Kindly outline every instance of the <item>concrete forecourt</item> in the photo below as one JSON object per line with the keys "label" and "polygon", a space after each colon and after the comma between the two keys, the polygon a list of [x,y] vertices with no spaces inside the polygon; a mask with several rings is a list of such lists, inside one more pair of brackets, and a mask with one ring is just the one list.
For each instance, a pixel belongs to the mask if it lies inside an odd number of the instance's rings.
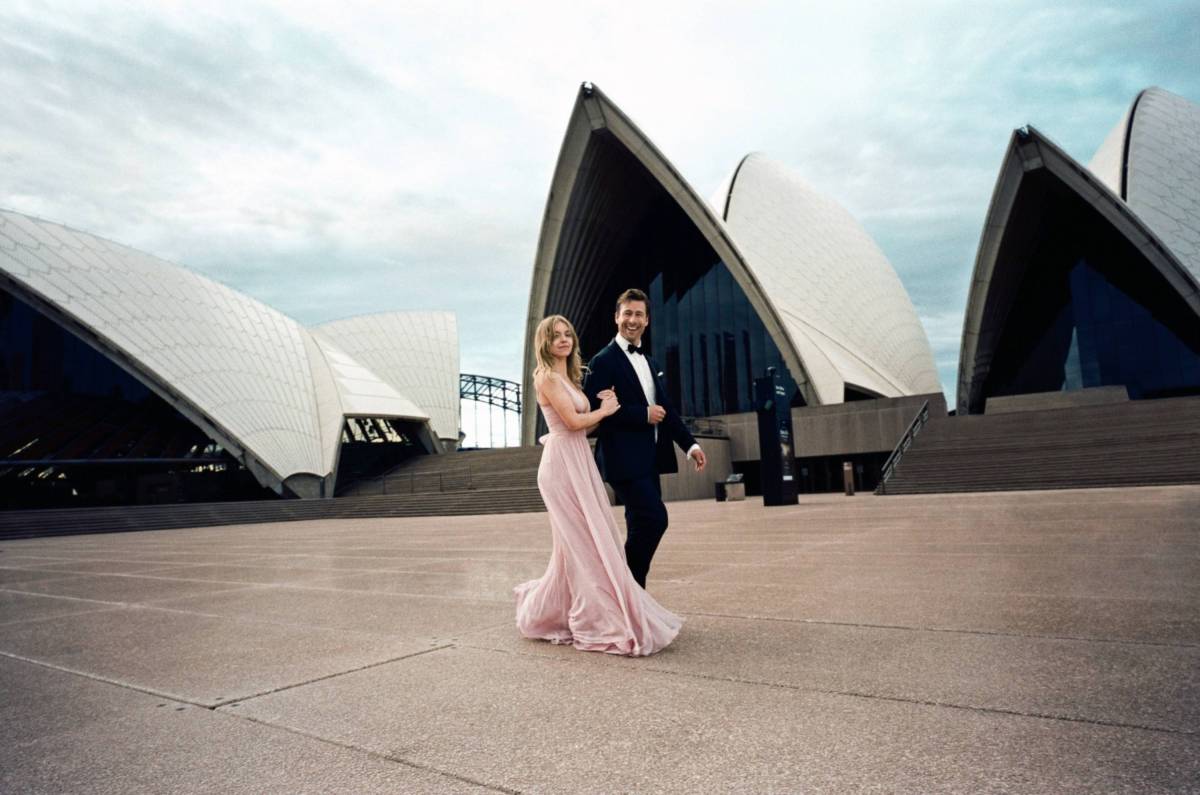
{"label": "concrete forecourt", "polygon": [[676,644],[650,659],[616,658],[521,640],[513,627],[511,585],[540,574],[550,552],[546,514],[302,522],[0,542],[0,792],[854,792],[1179,792],[1200,789],[1200,486],[879,497],[807,494],[793,507],[699,501],[672,504],[672,523],[650,575],[650,592],[688,620]]}

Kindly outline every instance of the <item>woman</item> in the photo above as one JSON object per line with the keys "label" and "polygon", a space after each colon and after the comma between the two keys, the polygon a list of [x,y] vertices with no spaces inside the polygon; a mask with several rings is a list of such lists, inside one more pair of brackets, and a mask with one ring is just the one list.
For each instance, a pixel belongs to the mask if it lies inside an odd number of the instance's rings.
{"label": "woman", "polygon": [[661,606],[634,580],[628,568],[615,521],[586,436],[588,430],[620,408],[611,390],[600,392],[601,406],[592,412],[580,388],[582,367],[575,330],[566,318],[556,315],[545,318],[536,329],[534,345],[537,363],[533,377],[538,400],[550,431],[542,440],[544,447],[538,474],[538,485],[549,514],[553,546],[547,572],[539,579],[516,586],[518,630],[526,637],[573,645],[576,649],[634,656],[649,655],[667,646],[678,633],[683,620]]}

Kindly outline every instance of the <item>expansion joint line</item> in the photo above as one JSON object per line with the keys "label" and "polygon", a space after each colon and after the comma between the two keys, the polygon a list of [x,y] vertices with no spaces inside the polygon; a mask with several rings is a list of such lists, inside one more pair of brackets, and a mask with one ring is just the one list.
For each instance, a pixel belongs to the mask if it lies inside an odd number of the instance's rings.
{"label": "expansion joint line", "polygon": [[359,746],[334,740],[295,728],[266,722],[253,717],[238,715],[222,710],[220,714],[231,715],[247,722],[288,733],[328,745],[351,751],[389,762],[403,765],[410,768],[442,776],[491,791],[503,793],[507,795],[523,795],[523,791],[477,780],[472,778],[398,756],[375,751]]}
{"label": "expansion joint line", "polygon": [[442,644],[431,648],[341,671],[301,682],[293,683],[241,697],[208,703],[196,701],[177,694],[139,686],[123,681],[1,650],[0,656],[52,670],[107,684],[211,711],[230,705],[235,705],[264,696],[281,692],[423,655],[453,647],[454,644]]}
{"label": "expansion joint line", "polygon": [[454,644],[448,643],[415,652],[349,669],[344,670],[300,682],[293,683],[241,697],[230,699],[214,704],[207,708],[214,709],[231,705],[235,707],[239,704],[258,698],[333,679],[420,656],[453,647]]}

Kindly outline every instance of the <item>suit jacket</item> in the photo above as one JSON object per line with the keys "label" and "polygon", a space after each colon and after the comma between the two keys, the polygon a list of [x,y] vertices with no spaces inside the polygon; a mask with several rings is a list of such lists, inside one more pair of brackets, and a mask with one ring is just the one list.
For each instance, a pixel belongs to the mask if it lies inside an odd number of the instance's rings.
{"label": "suit jacket", "polygon": [[[678,472],[678,467],[671,445],[676,442],[685,453],[696,442],[671,404],[657,364],[648,358],[655,385],[657,403],[665,409],[666,417],[655,427],[647,421],[648,403],[640,381],[626,354],[613,340],[589,361],[589,372],[584,383],[584,390],[594,410],[601,405],[596,393],[610,387],[614,388],[621,407],[616,413],[601,420],[597,430],[596,460],[602,476],[609,482],[619,482],[656,474]],[[657,441],[654,427],[658,428]]]}

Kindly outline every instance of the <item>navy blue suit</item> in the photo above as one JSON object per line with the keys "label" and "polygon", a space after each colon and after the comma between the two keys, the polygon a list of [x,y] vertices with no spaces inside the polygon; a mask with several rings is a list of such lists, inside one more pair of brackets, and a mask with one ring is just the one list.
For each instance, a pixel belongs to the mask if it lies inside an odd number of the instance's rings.
{"label": "navy blue suit", "polygon": [[662,501],[659,474],[678,472],[672,442],[686,452],[696,442],[669,401],[658,364],[648,359],[656,390],[656,402],[666,410],[666,416],[657,426],[650,424],[647,415],[648,403],[640,381],[625,352],[613,340],[591,359],[583,389],[594,409],[601,405],[596,393],[612,387],[622,408],[600,421],[597,431],[596,460],[601,473],[624,504],[627,529],[625,549],[628,565],[636,581],[644,587],[651,560],[668,524],[667,511]]}

